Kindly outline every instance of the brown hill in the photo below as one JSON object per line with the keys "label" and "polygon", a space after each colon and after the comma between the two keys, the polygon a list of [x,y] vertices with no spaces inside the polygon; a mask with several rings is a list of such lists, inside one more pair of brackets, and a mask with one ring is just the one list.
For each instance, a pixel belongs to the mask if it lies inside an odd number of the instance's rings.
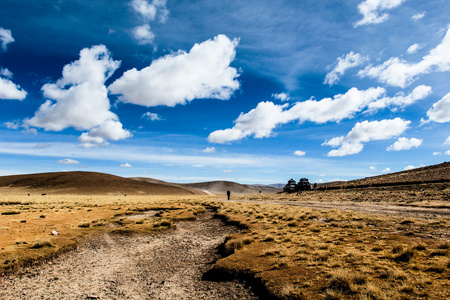
{"label": "brown hill", "polygon": [[202,194],[179,186],[170,186],[158,183],[143,182],[108,174],[92,172],[78,172],[62,172],[44,173],[20,175],[6,176],[0,176],[0,187],[11,189],[17,188],[24,189],[30,193],[35,192],[53,194],[129,194],[152,195],[175,195]]}
{"label": "brown hill", "polygon": [[344,182],[338,182],[321,184],[318,189],[324,189],[325,187],[329,189],[340,188],[353,188],[376,187],[401,186],[422,184],[445,183],[450,183],[450,162],[445,162],[440,164],[404,171],[360,179]]}
{"label": "brown hill", "polygon": [[208,182],[204,182],[185,184],[181,184],[179,185],[185,187],[193,189],[205,190],[215,194],[225,194],[229,189],[232,194],[250,194],[262,192],[263,193],[273,193],[279,191],[279,189],[274,188],[266,186],[252,185],[241,184],[233,182],[227,181],[212,181]]}
{"label": "brown hill", "polygon": [[195,183],[181,184],[175,183],[171,183],[151,178],[141,177],[134,177],[131,179],[161,184],[171,186],[175,186],[182,187],[186,189],[200,191],[208,193],[219,194],[225,194],[229,189],[232,194],[252,194],[261,192],[264,193],[273,193],[277,192],[281,190],[273,187],[260,185],[250,185],[240,184],[235,182],[225,181],[214,181]]}

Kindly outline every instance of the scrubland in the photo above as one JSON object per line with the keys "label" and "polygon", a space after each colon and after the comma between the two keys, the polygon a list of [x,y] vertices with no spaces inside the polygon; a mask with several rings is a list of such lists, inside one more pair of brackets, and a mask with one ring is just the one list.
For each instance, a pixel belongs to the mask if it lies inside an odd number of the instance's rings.
{"label": "scrubland", "polygon": [[247,195],[233,201],[217,201],[217,197],[201,196],[128,196],[120,195],[98,196],[68,195],[2,195],[0,202],[0,271],[8,272],[37,261],[44,262],[53,256],[75,247],[82,238],[107,231],[119,234],[151,234],[174,228],[178,219],[195,220],[196,215],[207,209],[214,209],[218,217],[241,228],[240,232],[227,237],[221,249],[224,257],[217,261],[207,277],[224,280],[228,277],[245,278],[266,296],[284,299],[450,299],[450,221],[448,217],[430,217],[398,216],[337,210],[321,210],[300,206],[278,205],[269,202],[285,201],[301,205],[302,201],[360,201],[387,202],[431,206],[447,206],[446,189],[435,193],[429,190],[432,200],[420,199],[426,191],[417,190],[415,196],[401,198],[399,192],[378,190],[348,194],[338,191],[330,191],[305,193],[300,197],[292,195]]}

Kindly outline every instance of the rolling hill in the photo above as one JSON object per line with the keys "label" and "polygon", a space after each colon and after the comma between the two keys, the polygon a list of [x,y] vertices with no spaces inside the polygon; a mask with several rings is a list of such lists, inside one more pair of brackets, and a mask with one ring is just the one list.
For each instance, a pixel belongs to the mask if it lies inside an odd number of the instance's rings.
{"label": "rolling hill", "polygon": [[440,164],[417,168],[410,170],[392,173],[344,182],[323,183],[319,185],[319,189],[329,188],[327,189],[353,188],[378,187],[401,186],[424,184],[450,183],[450,162],[445,162]]}
{"label": "rolling hill", "polygon": [[181,187],[186,189],[193,190],[202,191],[208,194],[226,194],[227,190],[230,190],[232,194],[250,194],[262,192],[263,193],[275,193],[281,190],[269,186],[257,185],[252,185],[240,184],[235,182],[225,181],[214,181],[194,183],[182,184],[165,182],[157,179],[142,177],[133,177],[131,179],[153,183],[157,183],[166,185],[170,186],[174,186]]}
{"label": "rolling hill", "polygon": [[0,176],[0,188],[9,190],[16,189],[24,190],[30,193],[63,194],[128,194],[151,195],[174,195],[205,194],[199,191],[192,190],[179,186],[171,185],[167,185],[155,182],[144,182],[103,173],[91,172],[59,172],[4,176]]}

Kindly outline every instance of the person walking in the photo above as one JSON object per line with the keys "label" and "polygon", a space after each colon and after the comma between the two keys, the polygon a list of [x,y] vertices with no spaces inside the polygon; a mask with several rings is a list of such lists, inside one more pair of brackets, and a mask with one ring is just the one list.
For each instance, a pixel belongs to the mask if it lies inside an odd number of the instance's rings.
{"label": "person walking", "polygon": [[227,197],[229,201],[230,199],[230,197],[231,193],[228,189],[227,192]]}

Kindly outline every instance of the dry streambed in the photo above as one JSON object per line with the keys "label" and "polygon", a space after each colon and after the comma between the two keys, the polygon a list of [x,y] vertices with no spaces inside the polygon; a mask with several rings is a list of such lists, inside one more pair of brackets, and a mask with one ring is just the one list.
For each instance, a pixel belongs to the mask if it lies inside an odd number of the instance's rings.
{"label": "dry streambed", "polygon": [[202,276],[219,257],[215,248],[224,241],[225,236],[236,232],[235,228],[225,225],[218,220],[212,218],[212,213],[207,212],[199,215],[197,221],[179,222],[175,230],[157,235],[132,235],[102,234],[85,241],[75,250],[65,254],[44,265],[22,269],[19,273],[0,278],[0,299],[9,299],[258,299],[244,284],[237,281],[218,282],[202,280]]}

